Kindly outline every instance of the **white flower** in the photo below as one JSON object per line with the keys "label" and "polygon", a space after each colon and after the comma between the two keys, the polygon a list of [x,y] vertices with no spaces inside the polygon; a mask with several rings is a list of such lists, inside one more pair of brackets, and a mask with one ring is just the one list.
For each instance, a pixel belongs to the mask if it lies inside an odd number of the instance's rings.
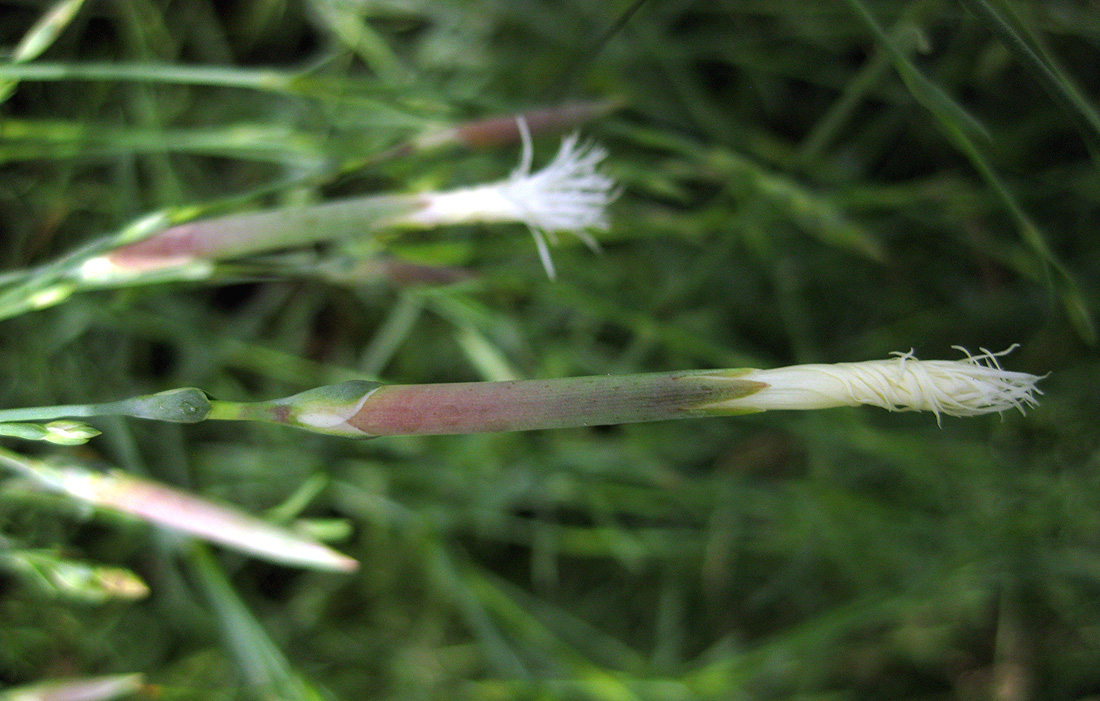
{"label": "white flower", "polygon": [[1029,374],[1002,370],[997,359],[1013,350],[1016,345],[997,354],[983,349],[977,357],[958,347],[968,357],[957,361],[920,361],[911,353],[895,353],[893,359],[850,363],[800,365],[766,370],[750,370],[736,378],[766,383],[767,387],[751,395],[723,403],[721,407],[707,407],[736,410],[816,409],[867,404],[895,411],[932,411],[940,420],[940,415],[969,416],[1037,406],[1036,394],[1042,394],[1035,386],[1040,377]]}
{"label": "white flower", "polygon": [[[383,194],[315,205],[246,213],[168,226],[168,216],[162,212],[140,220],[120,235],[117,247],[79,262],[74,272],[81,286],[118,286],[137,278],[206,279],[214,272],[214,261],[358,235],[392,226],[425,228],[464,223],[524,223],[532,230],[542,262],[551,278],[555,275],[545,240],[564,230],[574,234],[596,251],[599,247],[586,229],[607,229],[606,207],[616,196],[613,179],[597,171],[607,152],[593,144],[579,144],[577,133],[565,138],[553,160],[544,169],[531,173],[533,148],[525,121],[518,121],[523,143],[521,163],[506,180],[485,185],[414,195]],[[51,288],[34,301],[41,306],[53,305],[72,289]]]}
{"label": "white flower", "polygon": [[521,163],[506,180],[484,185],[422,195],[425,207],[401,221],[414,225],[427,227],[463,223],[517,222],[526,224],[533,234],[541,260],[550,277],[554,278],[554,269],[545,238],[553,241],[555,232],[567,231],[577,236],[595,251],[599,246],[586,229],[607,229],[606,208],[616,196],[614,179],[596,170],[607,154],[603,148],[590,144],[578,144],[579,137],[576,133],[564,138],[556,156],[544,169],[531,173],[533,147],[525,121],[518,121],[523,143]]}

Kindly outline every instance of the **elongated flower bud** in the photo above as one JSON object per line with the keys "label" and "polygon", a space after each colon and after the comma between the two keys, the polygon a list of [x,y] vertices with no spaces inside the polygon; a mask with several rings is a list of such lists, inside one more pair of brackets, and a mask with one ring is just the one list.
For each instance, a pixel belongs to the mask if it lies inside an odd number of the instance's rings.
{"label": "elongated flower bud", "polygon": [[97,604],[112,600],[133,600],[143,598],[149,594],[149,588],[135,573],[126,569],[69,559],[55,552],[26,550],[11,550],[0,555],[0,566],[11,568],[42,589],[53,595],[76,601]]}
{"label": "elongated flower bud", "polygon": [[215,503],[169,487],[117,471],[101,474],[74,467],[39,470],[52,486],[74,497],[96,506],[112,509],[187,534],[194,535],[269,560],[301,567],[329,570],[352,571],[359,565],[356,561],[310,538],[262,520],[227,505]]}
{"label": "elongated flower bud", "polygon": [[5,701],[110,701],[124,697],[129,697],[145,689],[144,677],[141,673],[62,679],[5,689],[1,698]]}
{"label": "elongated flower bud", "polygon": [[58,491],[96,507],[114,510],[181,533],[195,536],[273,561],[303,567],[327,570],[352,571],[358,567],[357,561],[340,553],[305,535],[255,517],[226,504],[219,504],[167,486],[118,471],[103,473],[88,470],[76,465],[55,466],[5,450],[0,447],[0,463],[48,489]]}

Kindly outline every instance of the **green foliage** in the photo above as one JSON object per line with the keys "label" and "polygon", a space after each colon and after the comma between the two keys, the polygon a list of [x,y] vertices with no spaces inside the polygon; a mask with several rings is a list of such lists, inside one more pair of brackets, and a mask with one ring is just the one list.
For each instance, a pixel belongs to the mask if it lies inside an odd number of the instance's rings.
{"label": "green foliage", "polygon": [[[1005,367],[1049,376],[1040,407],[1026,415],[956,420],[855,409],[513,434],[350,440],[267,426],[84,418],[100,435],[77,447],[2,440],[34,457],[107,464],[338,540],[328,543],[362,563],[356,574],[304,571],[178,543],[133,521],[91,514],[12,475],[0,483],[0,684],[24,685],[61,677],[142,673],[155,698],[707,699],[1081,697],[1100,689],[1100,455],[1095,320],[1100,292],[1096,13],[1090,2],[806,0],[649,0],[608,36],[633,2],[140,1],[61,4],[76,14],[40,24],[48,6],[11,2],[0,7],[0,95],[0,407],[101,403],[195,386],[224,401],[263,401],[353,379],[408,383],[552,377],[874,359],[913,348],[919,358],[958,358],[951,345],[997,350],[1021,342]],[[548,281],[522,228],[463,227],[379,241],[347,241],[219,266],[208,278],[85,291],[62,271],[66,255],[183,218],[387,191],[424,191],[503,178],[516,166],[518,150],[402,149],[423,134],[473,119],[571,100],[611,98],[625,107],[583,129],[609,150],[608,169],[624,187],[597,256],[567,236],[554,251],[558,280]],[[148,597],[62,596],[43,584],[66,563],[129,573],[149,587]],[[536,140],[536,164],[553,154],[556,137]]]}

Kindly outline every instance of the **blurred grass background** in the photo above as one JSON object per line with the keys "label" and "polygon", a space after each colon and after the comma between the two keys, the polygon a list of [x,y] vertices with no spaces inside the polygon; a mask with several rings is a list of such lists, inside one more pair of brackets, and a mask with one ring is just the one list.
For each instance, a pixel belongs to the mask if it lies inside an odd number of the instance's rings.
{"label": "blurred grass background", "polygon": [[[1037,411],[968,420],[854,409],[536,433],[350,441],[265,427],[98,421],[105,434],[74,454],[238,504],[252,513],[317,519],[363,567],[355,576],[303,572],[213,550],[180,551],[148,527],[105,519],[1,483],[0,531],[6,544],[134,569],[152,590],[141,602],[77,603],[6,573],[0,581],[0,683],[16,685],[60,676],[146,672],[155,699],[709,699],[1082,698],[1100,694],[1100,376],[1094,322],[1098,298],[1100,14],[1089,1],[694,0],[511,2],[504,0],[87,0],[0,105],[0,260],[7,271],[47,262],[152,210],[246,196],[269,205],[390,189],[418,190],[500,179],[517,164],[518,148],[426,153],[340,173],[338,164],[370,158],[430,129],[576,99],[620,99],[623,109],[583,129],[610,150],[608,168],[624,187],[598,257],[568,236],[554,251],[559,280],[547,281],[525,230],[474,227],[419,234],[342,251],[472,270],[473,279],[439,287],[309,275],[243,275],[216,285],[147,286],[77,296],[60,306],[0,322],[0,404],[14,406],[94,402],[193,384],[227,400],[267,399],[353,376],[427,382],[866,360],[913,348],[920,358],[957,358],[953,345],[998,350],[1020,342],[1005,367],[1049,376]],[[0,46],[11,51],[52,4],[10,0],[0,3]],[[537,140],[538,164],[557,148],[551,135]]]}

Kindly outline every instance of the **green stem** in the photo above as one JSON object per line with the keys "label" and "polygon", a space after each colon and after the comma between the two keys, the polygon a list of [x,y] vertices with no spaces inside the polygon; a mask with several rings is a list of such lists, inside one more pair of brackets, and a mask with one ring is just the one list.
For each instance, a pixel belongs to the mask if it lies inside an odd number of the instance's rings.
{"label": "green stem", "polygon": [[265,69],[255,70],[209,66],[193,66],[162,64],[127,64],[105,63],[65,64],[40,62],[0,65],[0,78],[31,81],[112,81],[166,84],[201,85],[251,89],[268,92],[293,93],[303,78],[291,74]]}
{"label": "green stem", "polygon": [[48,421],[63,418],[88,417],[100,415],[104,413],[96,410],[105,405],[58,405],[56,406],[19,408],[15,409],[0,410],[0,423],[35,421]]}
{"label": "green stem", "polygon": [[211,409],[211,402],[202,391],[195,388],[184,388],[155,394],[139,396],[113,402],[81,405],[63,405],[0,410],[0,423],[28,421],[46,421],[62,418],[104,416],[110,415],[125,416],[178,423],[195,423],[205,419]]}

